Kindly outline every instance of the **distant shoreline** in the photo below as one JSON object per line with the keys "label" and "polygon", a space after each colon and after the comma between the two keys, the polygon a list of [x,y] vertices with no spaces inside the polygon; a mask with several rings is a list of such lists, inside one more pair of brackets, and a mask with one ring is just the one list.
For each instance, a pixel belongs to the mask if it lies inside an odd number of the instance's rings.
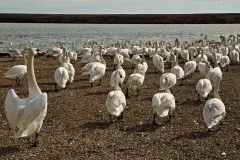
{"label": "distant shoreline", "polygon": [[222,13],[216,14],[212,13],[208,14],[28,14],[6,13],[0,13],[0,22],[5,23],[78,23],[113,24],[228,24],[240,24],[240,13]]}

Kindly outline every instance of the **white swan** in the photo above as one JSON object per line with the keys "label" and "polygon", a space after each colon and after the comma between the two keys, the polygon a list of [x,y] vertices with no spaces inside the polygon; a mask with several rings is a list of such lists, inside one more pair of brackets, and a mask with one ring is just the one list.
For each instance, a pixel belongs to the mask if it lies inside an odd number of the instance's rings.
{"label": "white swan", "polygon": [[230,50],[229,56],[232,62],[238,63],[239,61],[239,55],[240,51],[239,50],[235,48],[235,44],[234,42],[232,46],[234,47]]}
{"label": "white swan", "polygon": [[188,76],[189,74],[191,79],[196,69],[197,64],[193,57],[193,53],[191,50],[190,55],[190,61],[186,62],[184,65],[184,77]]}
{"label": "white swan", "polygon": [[114,57],[114,70],[115,68],[115,67],[119,62],[121,66],[124,62],[124,59],[122,55],[120,53],[120,49],[118,48],[116,53]]}
{"label": "white swan", "polygon": [[[203,59],[204,55],[203,57],[203,51],[202,47],[199,47],[198,50],[199,53],[200,51],[201,57],[200,58],[196,60],[198,69],[201,75],[205,75],[205,70],[206,66],[205,62],[209,60],[204,61],[206,60]],[[212,69],[211,65],[210,67],[210,71]]]}
{"label": "white swan", "polygon": [[71,84],[74,80],[75,72],[75,70],[73,66],[70,62],[66,62],[66,58],[69,57],[69,52],[67,53],[65,53],[65,63],[63,63],[65,68],[68,70],[69,76],[69,81]]}
{"label": "white swan", "polygon": [[[142,74],[138,72],[139,73],[134,73],[129,76],[126,87],[126,95],[128,98],[129,94],[129,89],[131,89],[138,94],[139,91],[141,86],[143,85],[144,79],[145,76]],[[141,58],[139,58],[135,61],[137,62],[136,67],[137,71],[138,69],[138,65],[139,67],[138,63],[142,63],[142,62]]]}
{"label": "white swan", "polygon": [[172,52],[171,54],[172,63],[171,65],[171,69],[170,73],[164,73],[160,78],[160,84],[159,88],[160,92],[162,90],[164,90],[165,86],[165,77],[168,77],[169,82],[168,86],[169,84],[169,88],[173,87],[173,85],[174,87],[177,81],[176,75],[174,73],[174,68],[176,61],[176,57]]}
{"label": "white swan", "polygon": [[215,68],[211,69],[210,70],[208,74],[209,79],[212,84],[212,85],[214,88],[217,83],[217,78],[219,75],[222,79],[222,72],[219,66],[218,67],[218,63],[216,61],[216,56],[214,52],[213,53],[213,59],[215,66]]}
{"label": "white swan", "polygon": [[72,43],[72,51],[69,51],[68,55],[69,54],[68,58],[69,56],[70,61],[73,60],[71,61],[76,61],[78,56],[76,52],[74,52],[75,44],[76,43]]}
{"label": "white swan", "polygon": [[145,76],[146,73],[148,68],[148,65],[145,59],[145,53],[147,53],[146,50],[145,46],[143,49],[142,56],[142,63],[136,63],[138,64],[135,64],[139,66],[135,68],[134,73],[139,73]]}
{"label": "white swan", "polygon": [[25,65],[16,65],[12,67],[9,69],[8,70],[4,75],[4,77],[10,79],[12,82],[12,87],[13,85],[13,80],[15,80],[17,84],[18,87],[20,84],[20,80],[26,73],[27,75],[27,61],[25,55],[25,53],[29,50],[25,48],[25,50],[24,48],[21,52],[22,55],[23,53],[23,58]]}
{"label": "white swan", "polygon": [[60,67],[56,69],[55,73],[54,74],[55,86],[55,90],[57,90],[57,86],[61,89],[66,88],[66,85],[69,79],[69,73],[68,71],[64,66],[66,55],[65,57],[66,52],[66,48],[63,48],[63,59]]}
{"label": "white swan", "polygon": [[210,66],[209,62],[205,62],[206,66],[205,71],[205,77],[204,79],[200,79],[197,84],[196,86],[196,90],[198,94],[198,100],[203,99],[201,98],[205,99],[212,90],[212,85],[208,78],[209,66]]}
{"label": "white swan", "polygon": [[[106,61],[103,59],[102,52],[100,52],[100,58],[101,62],[93,62],[91,66],[90,67],[90,77],[89,81],[91,84],[92,87],[93,85],[93,83],[94,81],[99,79],[100,81],[99,80],[99,85],[101,85],[101,81],[103,76],[105,75],[106,67]],[[101,49],[101,46],[100,47]]]}
{"label": "white swan", "polygon": [[221,77],[219,76],[217,76],[217,83],[215,88],[214,89],[214,98],[208,100],[205,105],[203,110],[203,114],[204,120],[207,126],[208,130],[209,131],[213,131],[212,129],[220,122],[222,122],[226,114],[225,107],[224,103],[222,102],[218,93],[220,83],[221,79]]}
{"label": "white swan", "polygon": [[227,54],[226,51],[226,47],[227,49],[226,44],[226,39],[224,42],[225,49],[222,56],[220,61],[220,65],[222,68],[226,66],[227,66],[227,72],[229,69],[230,59]]}
{"label": "white swan", "polygon": [[153,62],[155,70],[155,73],[157,68],[161,73],[164,73],[164,63],[163,58],[159,55],[158,54],[157,49],[158,51],[158,46],[156,43],[156,47],[155,52],[154,50],[152,55],[151,55]]}
{"label": "white swan", "polygon": [[177,51],[176,50],[174,51],[176,54],[176,60],[175,65],[173,70],[175,71],[173,71],[176,76],[177,80],[180,79],[182,79],[182,84],[180,85],[183,85],[184,72],[182,68],[183,67],[180,67],[178,63],[179,55]]}
{"label": "white swan", "polygon": [[[27,65],[27,77],[28,83],[29,95],[28,97],[24,99],[20,99],[16,94],[13,89],[9,90],[9,91],[5,100],[5,106],[6,116],[10,124],[11,129],[14,134],[13,137],[16,138],[24,137],[28,137],[28,138],[34,134],[35,134],[35,140],[32,146],[34,146],[34,147],[38,145],[38,136],[40,131],[47,112],[47,95],[46,93],[42,93],[40,89],[37,84],[34,72],[34,55],[36,52],[35,53],[31,47],[30,46],[28,53],[29,53]],[[17,132],[16,128],[18,128]]]}
{"label": "white swan", "polygon": [[165,77],[165,92],[167,93],[158,93],[154,95],[152,99],[153,115],[154,115],[153,124],[156,124],[156,116],[163,117],[169,116],[169,121],[170,121],[172,113],[175,109],[175,99],[173,95],[171,93],[168,88],[169,82],[168,77]]}
{"label": "white swan", "polygon": [[111,88],[114,87],[115,81],[115,73],[118,71],[119,72],[118,77],[117,81],[118,79],[118,85],[122,86],[123,83],[126,76],[126,73],[122,67],[119,62],[120,62],[119,58],[117,61],[117,70],[116,70],[113,72],[112,72],[110,80],[110,84]]}
{"label": "white swan", "polygon": [[120,70],[116,70],[114,76],[115,81],[114,82],[114,87],[113,91],[109,92],[107,97],[106,104],[107,110],[109,114],[110,120],[111,122],[115,122],[112,118],[112,116],[116,116],[118,120],[119,119],[123,119],[123,113],[124,109],[126,106],[126,100],[125,96],[121,90],[121,89],[118,85],[118,77],[122,74],[118,71]]}
{"label": "white swan", "polygon": [[22,55],[18,49],[14,49],[12,46],[12,43],[8,44],[11,46],[7,47],[9,55],[12,57],[12,60],[15,60],[15,58],[22,57]]}

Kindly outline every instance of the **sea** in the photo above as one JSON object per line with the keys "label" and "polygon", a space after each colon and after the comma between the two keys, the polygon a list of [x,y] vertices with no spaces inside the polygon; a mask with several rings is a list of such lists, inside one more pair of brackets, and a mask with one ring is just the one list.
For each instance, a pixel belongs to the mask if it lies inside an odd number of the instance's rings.
{"label": "sea", "polygon": [[140,40],[145,41],[149,40],[154,41],[158,40],[159,41],[163,40],[168,42],[173,41],[177,38],[181,41],[193,41],[197,40],[202,39],[207,35],[208,39],[213,40],[220,40],[220,35],[228,36],[231,34],[237,35],[237,33],[240,33],[240,24],[65,24],[31,23],[0,23],[0,52],[6,52],[10,42],[12,43],[13,47],[17,49],[21,49],[30,43],[30,41],[33,41],[33,46],[38,48],[43,52],[50,48],[53,48],[56,42],[60,41],[64,42],[67,48],[71,49],[71,45],[74,41],[76,48],[80,49],[83,48],[84,41],[91,39],[99,42],[103,42],[106,47],[111,45],[115,43],[120,40],[129,40],[131,44],[137,44]]}

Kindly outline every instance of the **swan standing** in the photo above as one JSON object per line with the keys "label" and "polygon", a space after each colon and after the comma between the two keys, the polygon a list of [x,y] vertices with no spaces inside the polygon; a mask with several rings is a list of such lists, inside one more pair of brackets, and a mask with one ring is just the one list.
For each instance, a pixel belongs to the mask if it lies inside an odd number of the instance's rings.
{"label": "swan standing", "polygon": [[203,110],[203,114],[204,120],[207,126],[209,132],[210,131],[214,131],[212,130],[219,122],[223,123],[222,122],[226,114],[225,107],[224,103],[222,102],[218,93],[220,83],[221,79],[221,77],[219,76],[217,76],[217,83],[215,88],[214,89],[214,98],[211,99],[207,101],[205,105]]}
{"label": "swan standing", "polygon": [[124,109],[126,106],[126,99],[124,94],[121,90],[121,89],[118,85],[118,77],[121,76],[121,72],[118,71],[120,70],[116,70],[114,76],[115,80],[114,83],[114,87],[113,91],[109,92],[108,96],[107,97],[106,104],[107,110],[109,113],[110,120],[111,122],[115,122],[112,118],[112,116],[116,116],[118,120],[119,119],[123,119],[123,113]]}
{"label": "swan standing", "polygon": [[136,63],[138,64],[135,64],[139,66],[135,68],[134,73],[139,73],[145,76],[146,73],[148,68],[148,65],[145,59],[145,53],[147,53],[145,47],[143,48],[142,57],[142,63]]}
{"label": "swan standing", "polygon": [[204,79],[200,79],[197,84],[196,87],[196,88],[198,95],[198,100],[200,100],[202,98],[206,98],[208,95],[212,90],[212,85],[208,78],[209,66],[210,66],[209,62],[205,62],[206,65],[205,70],[205,77]]}
{"label": "swan standing", "polygon": [[12,43],[8,44],[11,46],[7,47],[8,52],[10,56],[11,56],[13,61],[15,61],[15,58],[22,57],[22,55],[18,49],[14,49],[12,46]]}
{"label": "swan standing", "polygon": [[153,120],[153,124],[156,124],[156,116],[163,117],[169,116],[169,121],[170,121],[172,113],[175,109],[175,99],[173,95],[171,93],[169,89],[169,82],[168,77],[165,77],[165,92],[167,93],[158,93],[154,95],[152,99],[153,115],[154,119]]}
{"label": "swan standing", "polygon": [[193,53],[194,55],[193,51],[189,51],[190,55],[190,61],[186,62],[184,65],[184,77],[188,76],[189,74],[190,76],[191,79],[196,69],[197,64],[193,57]]}
{"label": "swan standing", "polygon": [[[145,75],[142,74],[138,72],[136,73],[134,73],[129,76],[126,89],[126,97],[130,96],[129,95],[129,89],[131,89],[138,94],[139,91],[141,86],[142,86],[144,81]],[[137,64],[142,63],[142,61],[140,57],[135,61],[137,62],[136,67],[137,71],[139,71],[138,69],[139,65]]]}
{"label": "swan standing", "polygon": [[66,55],[65,57],[66,52],[66,48],[63,48],[63,59],[61,63],[61,66],[58,68],[56,70],[54,74],[55,84],[55,90],[57,90],[57,86],[61,89],[66,88],[67,81],[69,80],[69,73],[68,71],[64,66]]}
{"label": "swan standing", "polygon": [[176,50],[174,51],[176,54],[176,62],[174,68],[174,74],[175,74],[177,79],[182,79],[182,84],[180,85],[183,85],[184,72],[182,68],[183,67],[180,67],[178,63],[179,55],[177,51]]}
{"label": "swan standing", "polygon": [[[46,93],[42,93],[36,81],[34,70],[34,55],[36,54],[30,46],[28,53],[29,53],[27,65],[27,75],[29,94],[28,98],[22,99],[18,97],[13,89],[9,90],[9,91],[5,100],[5,106],[6,116],[10,124],[10,126],[14,135],[12,136],[15,138],[26,137],[30,138],[29,137],[35,134],[35,141],[34,141],[32,146],[36,147],[37,145],[38,147],[38,136],[40,131],[47,112],[47,95]],[[16,128],[18,128],[17,132]]]}
{"label": "swan standing", "polygon": [[25,53],[29,50],[25,48],[25,50],[24,48],[21,52],[22,55],[23,53],[23,58],[25,65],[17,65],[10,68],[4,75],[4,77],[8,78],[9,79],[12,81],[12,87],[14,83],[13,84],[13,80],[15,80],[17,84],[17,86],[20,86],[20,80],[26,73],[27,75],[27,61],[25,55]]}
{"label": "swan standing", "polygon": [[118,79],[118,85],[122,86],[123,83],[126,76],[126,73],[120,64],[120,60],[118,58],[117,60],[117,70],[116,70],[113,72],[112,72],[110,80],[110,84],[111,88],[113,88],[115,83],[115,75],[117,71],[119,72]]}
{"label": "swan standing", "polygon": [[169,88],[173,87],[173,85],[174,87],[177,81],[176,75],[174,73],[174,68],[176,61],[176,57],[172,52],[171,54],[172,63],[171,65],[171,69],[170,73],[164,73],[160,78],[160,85],[159,90],[161,90],[159,91],[164,90],[165,86],[165,77],[168,77],[169,82],[168,86],[169,84]]}
{"label": "swan standing", "polygon": [[[101,62],[95,62],[91,65],[90,72],[90,77],[89,81],[91,84],[92,87],[93,85],[93,83],[94,81],[99,79],[99,86],[101,85],[101,81],[103,76],[105,75],[106,67],[106,61],[103,59],[102,52],[98,53],[100,54],[100,58]],[[101,51],[102,47],[100,44],[100,49]]]}

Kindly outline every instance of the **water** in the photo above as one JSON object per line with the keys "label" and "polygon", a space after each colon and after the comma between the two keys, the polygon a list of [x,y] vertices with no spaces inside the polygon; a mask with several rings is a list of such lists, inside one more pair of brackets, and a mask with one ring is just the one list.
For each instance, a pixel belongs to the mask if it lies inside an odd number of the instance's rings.
{"label": "water", "polygon": [[83,42],[89,39],[93,39],[99,42],[104,41],[107,46],[112,44],[121,39],[125,39],[129,40],[133,43],[139,42],[139,40],[157,40],[174,41],[177,37],[181,42],[186,40],[190,41],[199,39],[201,34],[206,35],[211,39],[219,40],[220,34],[225,35],[235,34],[239,33],[240,24],[173,24],[106,24],[41,24],[9,23],[0,23],[0,53],[7,50],[6,46],[12,41],[14,47],[20,49],[28,44],[33,39],[34,46],[38,47],[40,50],[45,51],[49,48],[53,47],[56,41],[64,41],[67,47],[70,47],[71,42],[75,42],[77,48],[82,48]]}

